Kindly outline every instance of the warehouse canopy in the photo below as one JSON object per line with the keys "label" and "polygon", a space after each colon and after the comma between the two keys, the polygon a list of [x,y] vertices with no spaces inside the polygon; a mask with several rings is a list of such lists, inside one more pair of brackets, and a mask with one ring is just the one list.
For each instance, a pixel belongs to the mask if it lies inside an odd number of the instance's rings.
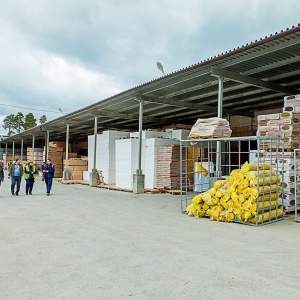
{"label": "warehouse canopy", "polygon": [[70,134],[70,141],[76,141],[94,133],[94,116],[98,115],[98,131],[115,129],[129,131],[137,131],[139,120],[139,101],[143,101],[143,129],[155,129],[174,126],[175,124],[192,125],[197,119],[217,116],[218,104],[218,76],[222,76],[224,80],[223,91],[223,115],[237,115],[253,117],[256,111],[274,108],[283,107],[283,96],[299,94],[300,74],[300,24],[297,26],[250,43],[200,62],[188,67],[138,86],[86,107],[16,135],[6,138],[1,142],[8,142],[17,141],[23,138],[24,144],[30,144],[34,134],[36,140],[44,141],[46,131],[50,132],[50,139],[65,140],[66,132],[66,125],[69,124]]}

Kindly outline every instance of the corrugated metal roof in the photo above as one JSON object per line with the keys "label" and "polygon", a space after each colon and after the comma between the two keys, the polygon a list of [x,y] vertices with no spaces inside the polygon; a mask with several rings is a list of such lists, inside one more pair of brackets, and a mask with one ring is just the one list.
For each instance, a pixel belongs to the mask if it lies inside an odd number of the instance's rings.
{"label": "corrugated metal roof", "polygon": [[[205,118],[217,115],[218,79],[210,74],[213,67],[237,76],[239,80],[225,77],[224,81],[223,114],[250,115],[257,111],[283,106],[283,97],[288,94],[299,93],[300,75],[300,24],[297,26],[234,49],[159,78],[143,84],[46,123],[42,127],[38,126],[22,133],[8,138],[4,142],[22,138],[29,143],[31,142],[31,134],[35,135],[37,140],[44,140],[44,130],[50,130],[50,139],[65,139],[65,124],[70,123],[70,140],[76,140],[81,139],[94,132],[94,114],[98,115],[98,130],[116,129],[121,130],[138,130],[138,124],[139,98],[144,100],[144,112],[143,129],[159,128],[173,124],[184,124],[191,125],[195,123],[196,119],[201,117]],[[247,83],[239,79],[241,75],[246,75],[253,79],[272,84],[271,88]]]}

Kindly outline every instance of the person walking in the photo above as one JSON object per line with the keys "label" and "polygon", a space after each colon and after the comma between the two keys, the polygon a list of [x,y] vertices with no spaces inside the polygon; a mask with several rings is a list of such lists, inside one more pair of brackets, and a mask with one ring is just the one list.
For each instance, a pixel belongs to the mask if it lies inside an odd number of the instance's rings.
{"label": "person walking", "polygon": [[46,190],[47,196],[49,196],[51,191],[54,174],[55,170],[55,166],[51,163],[51,159],[48,159],[46,164],[43,166],[43,170],[44,178],[46,186]]}
{"label": "person walking", "polygon": [[[20,196],[19,195],[21,181],[21,179],[23,175],[23,168],[21,164],[21,160],[20,159],[16,159],[15,163],[12,163],[9,169],[8,179],[9,178],[11,178],[11,191],[12,195]],[[15,189],[15,185],[16,187],[16,192]]]}
{"label": "person walking", "polygon": [[3,161],[0,161],[0,192],[1,190],[1,184],[4,180],[4,165]]}
{"label": "person walking", "polygon": [[34,166],[32,161],[29,161],[27,166],[25,166],[24,171],[24,178],[26,181],[26,195],[32,195],[32,191],[36,176],[37,172],[38,174],[36,167]]}

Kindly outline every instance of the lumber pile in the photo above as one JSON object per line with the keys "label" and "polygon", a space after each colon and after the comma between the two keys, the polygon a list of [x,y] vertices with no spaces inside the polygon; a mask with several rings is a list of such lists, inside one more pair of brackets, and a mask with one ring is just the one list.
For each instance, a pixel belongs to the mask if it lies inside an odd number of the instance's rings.
{"label": "lumber pile", "polygon": [[40,169],[43,162],[43,148],[35,148],[27,147],[27,161],[31,161]]}
{"label": "lumber pile", "polygon": [[[70,179],[73,180],[83,180],[83,171],[87,171],[88,169],[88,161],[86,160],[81,159],[77,158],[70,158],[68,161],[68,169],[70,172]],[[64,159],[64,167],[65,169],[65,164],[66,162]]]}
{"label": "lumber pile", "polygon": [[[176,190],[180,189],[180,145],[167,145],[165,146],[161,146],[158,148],[157,165],[157,187],[166,189],[171,190]],[[185,187],[186,182],[183,177],[182,182]],[[185,172],[185,167],[183,163],[183,172]]]}
{"label": "lumber pile", "polygon": [[49,146],[48,156],[51,161],[51,163],[55,166],[55,170],[54,177],[57,178],[61,178],[63,175],[63,147]]}

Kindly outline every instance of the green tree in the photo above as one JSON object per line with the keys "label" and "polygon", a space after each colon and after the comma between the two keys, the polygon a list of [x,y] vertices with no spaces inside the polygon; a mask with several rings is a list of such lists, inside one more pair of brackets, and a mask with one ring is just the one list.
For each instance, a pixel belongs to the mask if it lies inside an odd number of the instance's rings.
{"label": "green tree", "polygon": [[42,115],[39,120],[39,123],[42,124],[46,123],[47,122],[47,118],[46,115]]}
{"label": "green tree", "polygon": [[19,133],[23,131],[24,129],[24,117],[23,113],[19,112],[15,115],[14,120],[15,118],[15,122],[14,127],[16,133]]}
{"label": "green tree", "polygon": [[36,121],[37,121],[32,113],[28,113],[25,117],[25,119],[23,125],[23,129],[26,130],[27,130],[31,128],[36,126],[37,125]]}
{"label": "green tree", "polygon": [[8,136],[10,136],[15,133],[15,116],[16,115],[12,114],[8,116],[3,120],[3,124],[2,127],[6,130],[8,130]]}

